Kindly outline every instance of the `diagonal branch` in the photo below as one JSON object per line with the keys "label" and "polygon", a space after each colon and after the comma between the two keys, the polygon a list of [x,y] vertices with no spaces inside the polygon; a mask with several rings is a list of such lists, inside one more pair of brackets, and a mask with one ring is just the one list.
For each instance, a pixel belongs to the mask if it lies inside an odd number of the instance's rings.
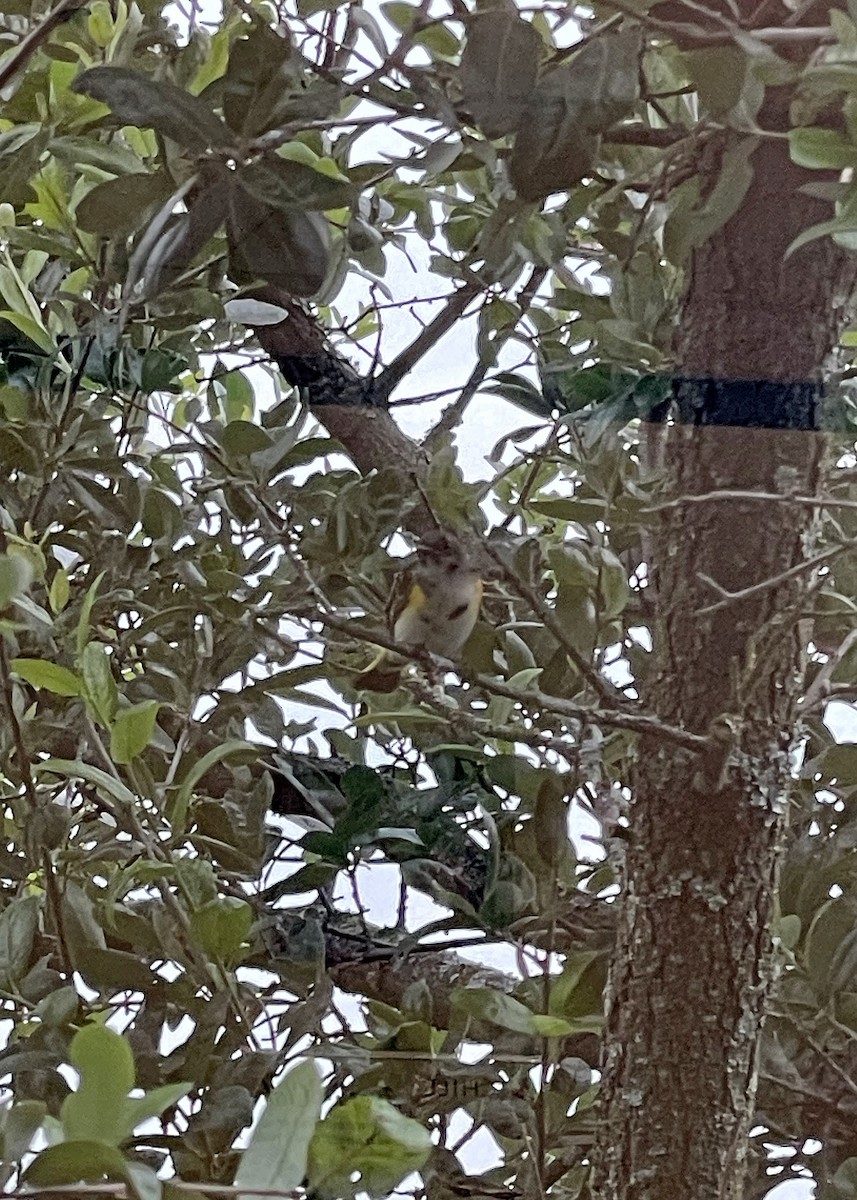
{"label": "diagonal branch", "polygon": [[74,12],[83,7],[86,0],[60,0],[56,7],[44,17],[42,21],[22,39],[17,48],[4,66],[0,67],[0,89],[22,68],[36,51],[47,39],[55,28]]}
{"label": "diagonal branch", "polygon": [[613,709],[627,705],[627,700],[592,664],[572,643],[556,613],[537,592],[511,571],[495,547],[486,540],[484,550],[500,568],[505,579],[516,592],[529,603],[533,611],[548,631],[552,634],[570,661],[574,665],[604,703]]}
{"label": "diagonal branch", "polygon": [[314,413],[331,435],[339,440],[362,473],[383,467],[396,471],[403,481],[413,481],[412,492],[421,498],[404,520],[410,530],[420,536],[435,530],[438,523],[425,500],[424,483],[429,464],[429,455],[400,429],[386,407],[387,396],[416,361],[452,326],[479,290],[469,284],[455,293],[442,312],[427,326],[414,342],[374,381],[361,377],[351,363],[328,341],[318,321],[294,299],[271,287],[258,291],[258,298],[287,310],[288,316],[277,324],[253,327],[257,340],[281,370],[287,381],[299,390]]}
{"label": "diagonal branch", "polygon": [[399,354],[379,375],[371,387],[375,403],[385,403],[398,385],[410,372],[423,356],[430,350],[453,328],[468,306],[484,289],[471,282],[452,294],[443,310],[427,325],[408,347]]}

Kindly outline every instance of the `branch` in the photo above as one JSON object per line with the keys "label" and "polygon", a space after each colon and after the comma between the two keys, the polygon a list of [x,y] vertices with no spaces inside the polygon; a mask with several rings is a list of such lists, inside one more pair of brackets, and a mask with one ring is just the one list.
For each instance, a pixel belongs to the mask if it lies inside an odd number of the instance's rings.
{"label": "branch", "polygon": [[698,573],[697,577],[724,598],[696,610],[695,616],[708,615],[761,592],[771,589],[790,579],[811,571],[835,557],[839,554],[857,547],[857,537],[828,548],[812,557],[760,582],[734,592],[730,592],[705,573]]}
{"label": "branch", "polygon": [[537,708],[571,720],[575,720],[629,730],[671,742],[691,751],[698,752],[710,745],[710,738],[662,722],[655,716],[642,713],[618,712],[613,709],[600,709],[584,706],[532,689],[523,692],[489,676],[480,674],[473,677],[472,681],[490,692],[516,700],[524,706]]}
{"label": "branch", "polygon": [[[330,967],[328,972],[333,983],[344,990],[399,1007],[410,984],[425,980],[431,989],[433,1005],[432,1022],[437,1027],[449,1029],[456,1018],[448,998],[453,989],[460,987],[486,987],[505,994],[514,994],[524,980],[495,968],[466,961],[439,945],[431,947],[421,946],[420,951],[430,949],[431,953],[392,953],[383,960],[346,962]],[[573,890],[561,902],[556,924],[561,936],[548,940],[544,931],[529,930],[522,936],[486,937],[484,944],[527,945],[563,952],[584,948],[605,951],[614,939],[617,909],[613,904]],[[472,1018],[468,1028],[468,1038],[494,1043],[497,1059],[503,1059],[503,1045],[507,1037],[516,1049],[520,1049],[520,1034],[498,1031],[497,1026]],[[316,1052],[325,1057],[323,1047]]]}
{"label": "branch", "polygon": [[850,631],[836,650],[828,656],[827,661],[821,668],[802,698],[799,702],[799,706],[802,713],[810,712],[820,701],[826,701],[829,697],[831,676],[839,665],[857,642],[857,628]]}
{"label": "branch", "polygon": [[59,4],[28,34],[20,42],[16,51],[0,70],[0,89],[4,86],[27,62],[39,47],[47,40],[54,28],[74,12],[85,5],[86,0],[60,0]]}
{"label": "branch", "polygon": [[792,44],[806,41],[822,43],[836,41],[830,26],[812,27],[768,27],[753,29],[742,27],[719,14],[698,4],[689,4],[682,0],[685,6],[700,13],[702,20],[717,23],[721,28],[713,28],[702,25],[661,19],[654,15],[654,11],[642,13],[632,5],[619,0],[607,0],[608,6],[651,29],[664,33],[681,45],[682,39],[692,44],[703,45],[728,44],[738,40],[739,36],[754,38],[763,43],[780,44]]}
{"label": "branch", "polygon": [[536,592],[511,571],[493,544],[485,540],[484,551],[500,567],[503,577],[518,594],[528,602],[547,630],[553,635],[568,658],[603,701],[612,708],[625,705],[627,701],[621,693],[605,679],[568,638],[566,632],[554,611]]}
{"label": "branch", "polygon": [[[22,782],[31,815],[35,817],[40,806],[32,769],[32,764],[23,733],[14,705],[13,686],[9,671],[9,663],[5,641],[0,635],[0,682],[9,723]],[[66,975],[70,977],[72,969],[71,958],[68,948],[64,922],[64,907],[57,883],[54,863],[47,848],[42,847],[40,853],[45,888],[54,920],[60,961]],[[0,529],[0,551],[5,552],[6,548],[5,532]]]}
{"label": "branch", "polygon": [[694,504],[729,501],[759,501],[767,503],[785,503],[814,508],[857,508],[857,500],[840,499],[832,496],[811,496],[781,492],[770,493],[752,490],[724,489],[702,493],[681,495],[671,500],[648,506],[640,510],[641,515],[651,515],[666,510]]}
{"label": "branch", "polygon": [[[272,287],[256,292],[258,298],[286,309],[289,315],[278,324],[254,327],[255,338],[280,369],[287,381],[300,391],[316,417],[334,438],[339,440],[360,471],[366,474],[380,466],[394,470],[404,479],[420,484],[428,468],[428,458],[418,445],[400,429],[389,412],[376,404],[377,394],[371,381],[362,378],[348,360],[329,344],[317,320],[290,297]],[[437,520],[421,499],[408,514],[404,522],[415,534],[422,535],[437,529]],[[421,496],[419,486],[411,489]]]}
{"label": "branch", "polygon": [[[710,744],[710,738],[666,724],[649,714],[598,708],[582,705],[532,689],[521,691],[491,676],[480,674],[469,676],[465,673],[462,677],[470,683],[487,691],[513,700],[523,705],[567,719],[625,729],[669,741],[691,751],[698,752]],[[360,629],[352,619],[342,618],[330,613],[321,613],[317,619],[325,625],[351,637],[386,649],[401,657],[433,666],[437,663],[436,657],[414,648],[403,648],[387,631]],[[492,728],[488,735],[550,749],[556,749],[567,756],[572,747],[556,738],[557,745],[550,744],[550,735],[538,730],[529,730],[512,725]],[[475,717],[474,731],[486,736],[487,731],[481,718]],[[457,664],[449,664],[452,669],[459,670]],[[466,713],[458,713],[456,717],[468,717]],[[449,710],[444,710],[445,717],[449,719]]]}
{"label": "branch", "polygon": [[603,140],[608,143],[660,148],[668,148],[690,137],[692,132],[681,127],[653,128],[641,124],[619,125],[603,133]]}
{"label": "branch", "polygon": [[[474,368],[455,402],[446,409],[437,423],[427,434],[424,443],[429,451],[450,433],[463,416],[467,406],[481,385],[491,364],[479,358]],[[534,266],[528,280],[517,296],[520,314],[516,321],[497,340],[493,348],[496,355],[514,333],[518,323],[528,312],[539,288],[547,275],[547,268]]]}
{"label": "branch", "polygon": [[453,328],[468,306],[484,289],[472,282],[464,285],[451,295],[445,307],[397,357],[380,373],[371,386],[374,403],[385,403],[398,385],[410,372],[423,356],[436,345],[447,332]]}
{"label": "branch", "polygon": [[[25,1189],[3,1192],[7,1200],[33,1200],[38,1197],[69,1196],[107,1196],[116,1197],[120,1200],[135,1200],[138,1194],[136,1189],[132,1190],[125,1183],[104,1182],[100,1183],[50,1185],[36,1189],[29,1184]],[[187,1182],[172,1178],[168,1182],[171,1189],[191,1193],[200,1193],[217,1197],[234,1197],[239,1198],[248,1194],[246,1185],[240,1188],[233,1185],[220,1185],[201,1182]],[[305,1189],[267,1189],[255,1186],[252,1194],[286,1200],[295,1200],[306,1195]]]}

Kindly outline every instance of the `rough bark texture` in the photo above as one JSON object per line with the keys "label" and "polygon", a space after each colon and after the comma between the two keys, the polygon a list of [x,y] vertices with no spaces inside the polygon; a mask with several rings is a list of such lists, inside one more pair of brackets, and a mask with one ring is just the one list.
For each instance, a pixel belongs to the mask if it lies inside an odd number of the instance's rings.
{"label": "rough bark texture", "polygon": [[[840,323],[836,299],[851,290],[851,268],[832,244],[822,240],[784,262],[784,253],[795,236],[830,210],[798,192],[808,175],[791,164],[783,140],[763,140],[753,155],[754,179],[739,212],[694,257],[677,340],[676,423],[652,432],[665,472],[666,497],[673,501],[654,536],[655,648],[643,699],[666,720],[711,736],[711,753],[693,756],[644,739],[640,747],[624,897],[611,976],[601,1123],[593,1189],[600,1200],[740,1200],[755,1089],[758,1040],[772,973],[770,926],[787,809],[789,767],[802,655],[797,624],[808,579],[799,575],[723,604],[723,590],[734,593],[778,576],[804,559],[812,538],[813,509],[790,502],[788,496],[814,494],[821,447],[817,429],[818,384]],[[778,502],[730,498],[692,503],[683,498],[728,490],[778,493]],[[759,119],[763,128],[784,128],[784,100],[773,93]]]}
{"label": "rough bark texture", "polygon": [[[829,241],[817,241],[785,262],[785,250],[802,230],[828,216],[830,207],[799,193],[800,186],[820,178],[790,165],[784,139],[761,139],[752,157],[754,179],[738,213],[694,255],[677,338],[676,424],[654,428],[651,441],[663,464],[668,507],[653,537],[651,559],[656,607],[653,669],[641,689],[646,706],[667,721],[710,736],[711,753],[692,754],[643,737],[640,747],[625,890],[611,975],[599,1138],[594,1165],[594,1194],[605,1200],[740,1200],[754,1096],[758,1042],[772,975],[770,927],[787,807],[789,765],[803,650],[797,629],[808,578],[799,574],[724,603],[724,595],[769,582],[803,561],[813,539],[813,510],[790,501],[815,489],[821,452],[817,410],[822,371],[836,339],[842,299],[853,287],[853,267]],[[394,462],[405,478],[419,479],[425,460],[353,370],[332,352],[307,316],[296,306],[285,322],[257,330],[261,342],[362,469]],[[758,122],[766,130],[785,130],[789,96],[771,90]],[[705,493],[754,491],[781,496],[776,502],[727,497],[695,503]],[[391,979],[384,973],[348,981],[364,992],[385,991]],[[431,527],[431,514],[417,507],[410,521]],[[707,168],[715,178],[728,133]]]}

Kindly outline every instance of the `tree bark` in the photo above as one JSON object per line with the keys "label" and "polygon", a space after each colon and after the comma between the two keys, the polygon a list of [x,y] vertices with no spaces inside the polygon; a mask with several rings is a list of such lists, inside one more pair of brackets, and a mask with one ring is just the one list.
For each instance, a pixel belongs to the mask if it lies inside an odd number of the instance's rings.
{"label": "tree bark", "polygon": [[[650,440],[660,454],[667,503],[651,543],[655,617],[652,670],[640,687],[644,702],[665,720],[710,736],[710,752],[694,755],[642,738],[639,751],[624,894],[610,979],[600,1124],[593,1188],[598,1200],[740,1200],[754,1104],[759,1038],[774,969],[770,929],[786,816],[803,652],[798,626],[811,572],[778,578],[804,560],[812,544],[815,511],[793,497],[815,495],[822,451],[818,422],[821,377],[840,328],[837,298],[851,292],[853,268],[829,240],[814,243],[785,261],[787,247],[804,228],[829,216],[829,208],[797,191],[810,176],[790,163],[785,140],[764,139],[752,155],[753,181],[739,210],[693,257],[678,334],[674,424],[652,428]],[[765,129],[787,129],[787,97],[772,92],[758,120]],[[778,496],[766,501],[722,494],[750,491]],[[694,500],[719,491],[720,499]]]}

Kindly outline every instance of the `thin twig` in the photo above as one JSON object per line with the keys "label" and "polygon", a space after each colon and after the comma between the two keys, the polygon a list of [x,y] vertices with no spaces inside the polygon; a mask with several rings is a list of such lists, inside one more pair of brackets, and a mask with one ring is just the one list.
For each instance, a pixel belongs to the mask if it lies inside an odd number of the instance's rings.
{"label": "thin twig", "polygon": [[[487,691],[516,701],[525,706],[567,719],[619,728],[650,735],[697,752],[709,744],[708,738],[662,722],[651,714],[588,707],[532,689],[523,691],[491,676],[481,674],[465,675],[461,676],[468,682]],[[401,646],[387,631],[361,629],[352,619],[339,617],[332,613],[320,613],[316,619],[325,625],[349,636],[389,650],[404,658],[408,658],[434,666],[437,660],[423,651]],[[550,745],[547,739],[551,736],[540,730],[529,730],[512,725],[491,727],[491,735],[501,740],[518,741],[558,750],[567,755],[572,747],[560,740],[557,745]],[[484,737],[486,731],[483,723],[480,727]],[[467,714],[456,714],[456,719]]]}
{"label": "thin twig", "polygon": [[[42,1196],[69,1195],[115,1196],[125,1200],[133,1200],[138,1193],[132,1191],[123,1183],[106,1182],[100,1183],[52,1185],[41,1188],[34,1188],[30,1186],[22,1190],[4,1192],[4,1197],[20,1200]],[[247,1195],[247,1186],[239,1187],[227,1185],[219,1185],[170,1179],[168,1183],[173,1190],[201,1193],[214,1196],[239,1197]],[[302,1189],[270,1189],[254,1186],[252,1194],[286,1200],[306,1195]]]}
{"label": "thin twig", "polygon": [[[424,444],[429,453],[460,421],[469,403],[483,382],[490,365],[487,361],[480,360],[476,364],[470,376],[461,391],[457,400],[445,410],[437,423],[429,432],[425,439]],[[519,315],[515,321],[497,340],[494,348],[495,356],[514,333],[519,323],[530,309],[536,293],[547,274],[547,269],[536,265],[532,270],[529,278],[518,295]]]}
{"label": "thin twig", "polygon": [[[189,956],[203,976],[211,977],[210,964],[204,956],[198,954],[198,942],[192,930],[189,917],[164,879],[156,879],[154,883],[166,908],[170,911],[186,940]],[[153,862],[173,863],[173,858],[168,847],[161,844],[157,837],[150,834],[139,819],[135,807],[123,808],[122,814],[133,835],[144,848],[148,859]],[[261,1048],[253,1030],[252,1023],[243,1009],[232,977],[221,968],[219,974],[230,1007],[239,1024],[243,1028],[249,1045],[257,1051]],[[106,748],[94,723],[88,716],[85,721],[89,743],[103,763],[106,773],[121,783],[121,777]]]}
{"label": "thin twig", "polygon": [[522,691],[490,676],[476,674],[470,681],[490,692],[515,700],[529,708],[533,708],[572,720],[605,725],[650,735],[694,751],[698,751],[709,745],[709,737],[692,733],[679,727],[667,725],[653,715],[642,713],[619,712],[588,707],[529,688]]}
{"label": "thin twig", "polygon": [[653,128],[640,124],[616,125],[606,131],[603,136],[605,142],[618,145],[622,144],[627,145],[660,148],[669,148],[692,137],[693,131],[672,125],[665,128]]}
{"label": "thin twig", "polygon": [[39,806],[35,785],[31,769],[30,757],[25,744],[21,727],[14,707],[11,677],[5,642],[0,637],[0,678],[9,725],[11,729],[20,773],[26,797],[31,810],[36,811]]}
{"label": "thin twig", "polygon": [[372,385],[373,398],[378,402],[386,401],[401,381],[409,374],[416,364],[449,330],[453,328],[468,306],[480,293],[481,289],[474,284],[466,284],[450,295],[445,307],[397,357],[381,372]]}
{"label": "thin twig", "polygon": [[667,21],[655,17],[648,13],[643,13],[621,0],[608,0],[609,6],[639,22],[646,27],[660,31],[674,38],[682,37],[703,45],[727,44],[735,40],[737,35],[742,34],[764,43],[778,43],[791,44],[802,41],[831,42],[836,40],[832,30],[829,26],[792,28],[778,27],[766,27],[758,29],[743,29],[717,14],[720,23],[726,27],[720,30],[706,28],[697,24]]}
{"label": "thin twig", "polygon": [[811,571],[835,557],[839,554],[857,548],[857,537],[829,548],[812,557],[760,582],[734,592],[728,591],[707,574],[698,573],[697,578],[718,593],[723,598],[711,605],[696,609],[695,616],[708,615],[759,593],[776,587],[790,579]]}
{"label": "thin twig", "polygon": [[488,362],[478,361],[455,401],[446,408],[441,417],[424,438],[425,449],[430,454],[435,447],[442,443],[446,436],[450,434],[460,422],[469,403],[480,387],[489,368]]}
{"label": "thin twig", "polygon": [[[24,790],[31,813],[35,816],[40,806],[32,770],[31,760],[27,750],[21,726],[14,708],[12,683],[9,671],[9,663],[5,641],[0,636],[0,682]],[[41,860],[45,886],[56,928],[59,958],[65,973],[70,976],[72,968],[71,959],[67,949],[62,902],[56,878],[53,860],[47,848],[41,850]],[[0,538],[0,550],[6,550],[5,532]]]}
{"label": "thin twig", "polygon": [[857,500],[849,500],[828,496],[810,496],[777,492],[773,493],[738,489],[725,489],[695,494],[685,494],[657,504],[648,506],[640,510],[641,515],[651,515],[659,512],[694,504],[729,501],[759,501],[769,503],[785,503],[805,507],[821,508],[836,507],[849,509],[857,508]]}
{"label": "thin twig", "polygon": [[799,702],[800,711],[804,713],[814,708],[817,703],[828,698],[830,678],[835,670],[857,642],[857,629],[853,629],[847,635],[836,650],[828,656],[827,661],[822,667]]}
{"label": "thin twig", "polygon": [[568,658],[604,702],[612,707],[625,705],[625,699],[594,667],[569,639],[563,626],[553,610],[538,593],[510,570],[497,549],[486,539],[483,543],[483,550],[501,569],[504,578],[521,597],[526,600],[547,630],[553,635]]}

